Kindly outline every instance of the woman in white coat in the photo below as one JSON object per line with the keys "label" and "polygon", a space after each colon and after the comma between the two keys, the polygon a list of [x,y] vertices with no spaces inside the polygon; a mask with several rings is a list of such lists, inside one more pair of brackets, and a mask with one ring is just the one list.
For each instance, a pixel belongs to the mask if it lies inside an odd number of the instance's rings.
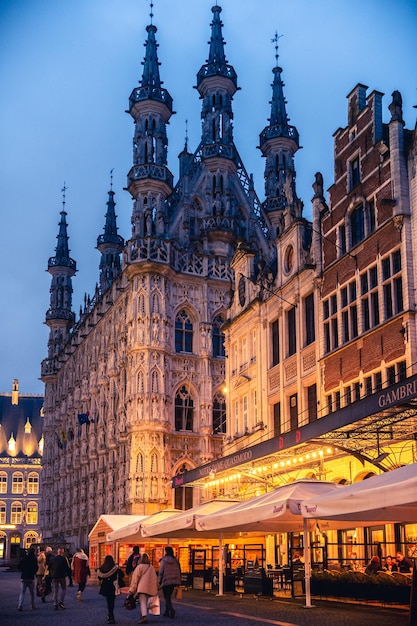
{"label": "woman in white coat", "polygon": [[139,563],[133,572],[129,589],[129,593],[138,594],[141,613],[139,624],[148,623],[147,616],[147,607],[149,596],[158,596],[158,579],[154,568],[150,563],[149,557],[145,552],[141,557]]}

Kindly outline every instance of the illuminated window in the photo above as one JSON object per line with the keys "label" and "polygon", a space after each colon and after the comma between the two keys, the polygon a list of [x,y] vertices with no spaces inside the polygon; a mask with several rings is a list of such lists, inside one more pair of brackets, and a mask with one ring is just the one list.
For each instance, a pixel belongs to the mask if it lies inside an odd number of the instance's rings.
{"label": "illuminated window", "polygon": [[0,475],[0,493],[5,494],[3,493],[7,493],[7,475],[5,472],[1,472]]}
{"label": "illuminated window", "polygon": [[39,492],[39,477],[37,473],[33,472],[29,474],[28,479],[28,493],[31,494],[38,494]]}
{"label": "illuminated window", "polygon": [[14,494],[18,494],[23,493],[23,474],[19,472],[17,472],[13,474],[12,481],[12,493]]}
{"label": "illuminated window", "polygon": [[22,522],[22,507],[21,503],[17,502],[13,502],[11,508],[11,523],[14,524],[21,524]]}
{"label": "illuminated window", "polygon": [[37,524],[38,518],[38,506],[35,502],[30,502],[27,507],[27,509],[26,520],[28,524]]}
{"label": "illuminated window", "polygon": [[0,503],[0,523],[2,524],[6,524],[6,503],[2,501]]}
{"label": "illuminated window", "polygon": [[25,541],[25,548],[28,549],[30,548],[32,544],[37,543],[39,538],[36,532],[27,532],[25,536],[24,543]]}

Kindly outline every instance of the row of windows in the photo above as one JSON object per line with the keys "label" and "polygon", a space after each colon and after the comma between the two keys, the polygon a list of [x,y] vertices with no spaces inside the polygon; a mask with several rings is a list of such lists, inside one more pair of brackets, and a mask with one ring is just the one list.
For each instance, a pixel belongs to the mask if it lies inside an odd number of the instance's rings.
{"label": "row of windows", "polygon": [[258,402],[257,391],[253,390],[250,398],[247,394],[234,401],[233,412],[233,428],[235,437],[246,433],[258,423]]}
{"label": "row of windows", "polygon": [[[384,321],[403,311],[403,291],[401,271],[401,254],[399,249],[382,260],[380,264],[372,266],[349,283],[323,301],[325,351],[328,352],[357,337],[361,334],[380,324],[382,312]],[[358,286],[360,290],[360,298],[357,297]],[[381,312],[381,302],[383,307]]]}
{"label": "row of windows", "polygon": [[[22,472],[14,472],[12,476],[11,493],[14,494],[20,494],[24,492],[24,476]],[[28,494],[39,494],[39,476],[36,472],[32,472],[28,475],[26,487]],[[6,472],[0,472],[0,493],[4,494],[8,493],[8,481],[9,477]]]}
{"label": "row of windows", "polygon": [[27,524],[38,524],[38,505],[34,502],[29,502],[26,508],[25,514],[22,503],[18,502],[12,502],[10,509],[10,521],[7,520],[7,510],[6,503],[0,500],[0,524],[22,524],[24,515]]}
{"label": "row of windows", "polygon": [[286,399],[285,407],[283,409],[280,402],[274,404],[273,409],[274,436],[278,436],[286,432],[297,429],[301,426],[314,421],[317,419],[317,392],[316,383],[305,388],[304,392],[305,396],[303,400],[305,406],[305,410],[300,412],[298,393],[293,394]]}
{"label": "row of windows", "polygon": [[327,396],[326,399],[327,413],[331,413],[351,404],[363,398],[379,391],[385,387],[390,386],[406,378],[406,363],[403,361],[386,368],[384,377],[382,371],[378,371],[368,376],[364,377],[363,382],[356,381],[344,387],[342,391],[338,390]]}
{"label": "row of windows", "polygon": [[[178,354],[182,352],[189,353],[193,353],[194,328],[191,318],[185,310],[181,310],[176,317],[175,322],[175,350]],[[212,356],[216,358],[225,356],[224,341],[224,334],[220,331],[224,321],[221,316],[217,316],[213,322],[212,327],[211,340]]]}
{"label": "row of windows", "polygon": [[[282,336],[285,336],[285,343],[282,347],[280,339],[280,320],[278,319],[271,323],[272,359],[272,366],[277,365],[281,359],[281,351],[285,350],[285,358],[291,356],[297,352],[300,340],[297,337],[297,315],[298,311],[297,307],[293,307],[285,313],[285,329]],[[303,339],[304,347],[315,341],[315,322],[314,299],[314,294],[312,293],[302,299],[301,312],[303,320],[303,329],[304,335]]]}

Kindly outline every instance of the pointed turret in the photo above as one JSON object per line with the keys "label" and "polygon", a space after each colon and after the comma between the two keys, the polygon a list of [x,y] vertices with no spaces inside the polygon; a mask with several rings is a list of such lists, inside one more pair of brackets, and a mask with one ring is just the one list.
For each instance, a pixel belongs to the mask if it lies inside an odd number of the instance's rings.
{"label": "pointed turret", "polygon": [[237,89],[237,76],[233,67],[227,63],[224,50],[224,41],[222,35],[222,24],[220,17],[221,7],[216,5],[212,9],[214,17],[211,26],[211,35],[209,57],[204,65],[200,69],[197,75],[197,89],[203,101],[201,117],[203,121],[202,128],[202,138],[200,146],[202,159],[211,159],[219,157],[237,161],[237,154],[233,143],[232,108],[232,99]]}
{"label": "pointed turret", "polygon": [[272,85],[271,115],[269,119],[269,125],[265,127],[260,136],[260,147],[262,154],[266,158],[265,171],[265,192],[266,198],[264,207],[271,222],[274,226],[275,233],[279,234],[283,227],[282,220],[283,212],[287,213],[290,218],[300,215],[302,206],[296,195],[295,180],[294,155],[299,148],[299,135],[295,126],[290,125],[286,110],[286,103],[283,90],[284,84],[281,77],[282,69],[278,64],[278,36],[275,34],[276,50],[276,64],[273,70],[274,79]]}
{"label": "pointed turret", "polygon": [[101,293],[104,293],[112,284],[114,280],[121,272],[121,262],[120,257],[124,244],[124,239],[118,233],[115,210],[114,193],[112,187],[108,193],[107,212],[106,211],[104,233],[99,236],[97,240],[97,248],[101,253],[99,282]]}
{"label": "pointed turret", "polygon": [[[134,120],[135,128],[133,143],[133,166],[128,174],[127,189],[135,200],[132,218],[132,233],[133,237],[149,236],[156,233],[155,219],[155,205],[169,195],[173,188],[173,176],[167,166],[167,147],[168,143],[166,127],[173,112],[172,107],[172,99],[168,91],[163,87],[160,78],[157,51],[158,46],[155,36],[157,28],[151,23],[147,28],[148,37],[145,45],[146,49],[142,79],[139,87],[133,90],[129,100],[129,112]],[[151,217],[152,225],[149,224],[149,214]]]}
{"label": "pointed turret", "polygon": [[50,292],[50,306],[46,314],[46,323],[50,328],[49,346],[48,357],[50,358],[54,357],[68,340],[70,330],[74,324],[75,316],[71,309],[72,305],[72,278],[76,272],[76,263],[69,255],[67,227],[65,205],[65,196],[64,194],[63,208],[60,214],[59,232],[57,237],[58,241],[55,251],[55,256],[49,258],[48,263],[48,271],[52,277]]}

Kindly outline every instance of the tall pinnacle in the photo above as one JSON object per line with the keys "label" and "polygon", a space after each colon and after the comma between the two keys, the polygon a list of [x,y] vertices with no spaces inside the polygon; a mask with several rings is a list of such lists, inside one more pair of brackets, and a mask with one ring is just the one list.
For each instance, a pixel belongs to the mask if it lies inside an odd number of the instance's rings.
{"label": "tall pinnacle", "polygon": [[124,243],[124,239],[118,234],[117,229],[115,209],[114,193],[112,187],[108,193],[109,198],[107,204],[106,220],[103,234],[98,237],[97,242],[97,248],[101,253],[100,268],[100,274],[99,281],[102,294],[112,285],[114,280],[121,272],[121,266],[120,255],[123,249]]}
{"label": "tall pinnacle", "polygon": [[202,66],[197,76],[197,88],[203,79],[209,76],[223,76],[229,78],[233,81],[236,91],[237,87],[237,78],[236,73],[233,67],[227,64],[224,49],[224,42],[222,34],[222,28],[223,24],[220,18],[220,14],[222,10],[220,6],[216,5],[211,8],[214,16],[211,25],[211,36],[209,54],[206,64]]}
{"label": "tall pinnacle", "polygon": [[74,260],[70,258],[69,253],[67,226],[66,218],[67,214],[65,210],[65,194],[66,188],[64,183],[63,194],[63,206],[60,215],[61,217],[59,225],[59,231],[57,237],[58,242],[55,251],[55,256],[50,258],[48,262],[48,268],[52,266],[73,267],[75,271],[76,264]]}
{"label": "tall pinnacle", "polygon": [[141,85],[148,87],[152,86],[160,88],[161,86],[161,82],[159,72],[159,64],[157,56],[157,49],[158,45],[156,42],[155,33],[158,31],[155,25],[151,24],[146,27],[148,35],[147,41],[145,45],[146,49],[145,58],[143,62],[144,68],[142,78],[140,82]]}

